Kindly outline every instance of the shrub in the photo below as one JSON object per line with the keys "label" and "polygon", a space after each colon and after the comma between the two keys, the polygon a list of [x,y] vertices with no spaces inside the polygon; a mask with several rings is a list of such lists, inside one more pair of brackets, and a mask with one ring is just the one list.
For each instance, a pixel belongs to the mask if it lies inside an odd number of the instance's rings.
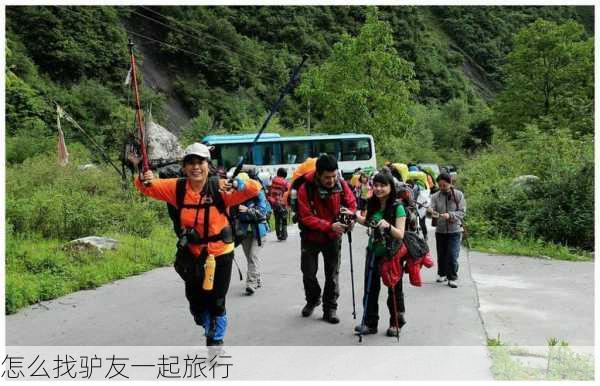
{"label": "shrub", "polygon": [[[530,126],[514,141],[501,140],[466,163],[459,179],[460,186],[467,194],[469,227],[472,234],[484,237],[503,236],[518,238],[537,238],[573,247],[592,250],[594,242],[594,230],[593,211],[594,205],[593,188],[594,184],[593,143],[591,137],[574,138],[565,130],[555,130],[551,132],[542,132],[534,126]],[[521,175],[534,175],[540,178],[530,185],[513,184],[513,179]]]}

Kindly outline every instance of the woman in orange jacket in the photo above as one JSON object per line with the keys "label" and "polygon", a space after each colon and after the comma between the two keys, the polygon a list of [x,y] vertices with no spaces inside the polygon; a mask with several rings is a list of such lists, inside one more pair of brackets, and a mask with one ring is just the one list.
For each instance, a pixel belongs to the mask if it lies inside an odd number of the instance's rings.
{"label": "woman in orange jacket", "polygon": [[[194,143],[185,149],[183,161],[183,171],[187,177],[185,183],[185,192],[181,206],[177,201],[177,178],[165,179],[156,179],[152,171],[148,170],[139,178],[135,178],[135,186],[142,194],[178,207],[181,230],[175,264],[175,269],[185,281],[185,293],[190,305],[190,311],[197,325],[204,326],[207,346],[223,344],[227,323],[225,300],[230,282],[234,247],[232,230],[227,215],[228,209],[258,195],[260,191],[260,184],[252,180],[245,182],[237,179],[230,183],[223,179],[217,180],[209,175],[210,148],[202,144]],[[211,284],[207,285],[211,276],[211,266],[214,270],[214,277]],[[136,165],[140,163],[137,157],[128,157]],[[216,260],[216,266],[211,265]]]}

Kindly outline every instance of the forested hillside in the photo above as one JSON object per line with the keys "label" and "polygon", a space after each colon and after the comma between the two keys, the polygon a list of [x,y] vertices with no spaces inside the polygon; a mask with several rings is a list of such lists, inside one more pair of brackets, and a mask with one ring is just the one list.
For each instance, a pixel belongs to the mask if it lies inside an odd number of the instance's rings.
{"label": "forested hillside", "polygon": [[[164,208],[122,190],[118,174],[103,162],[107,155],[117,163],[125,138],[133,132],[134,114],[131,92],[124,82],[129,68],[128,39],[134,40],[142,71],[142,102],[156,120],[178,133],[184,145],[211,133],[255,132],[304,53],[310,56],[296,91],[287,98],[268,130],[283,133],[306,133],[309,110],[312,131],[330,133],[356,131],[374,135],[380,164],[385,160],[453,163],[459,167],[459,187],[466,192],[472,240],[482,248],[497,240],[517,240],[538,252],[545,246],[572,248],[562,255],[578,256],[593,249],[593,120],[594,84],[593,7],[519,6],[504,7],[410,6],[366,7],[344,6],[279,7],[253,6],[137,6],[121,7],[11,6],[6,8],[6,83],[7,243],[8,296],[12,310],[31,302],[143,270],[164,260],[147,262],[138,254],[156,247],[149,236],[167,238]],[[77,276],[72,266],[74,257],[61,252],[57,261],[53,251],[62,241],[92,234],[110,234],[129,240],[128,256],[116,256],[120,270]],[[56,101],[90,134],[90,138],[68,123],[62,123],[72,162],[64,169],[56,165]],[[534,174],[539,181],[532,188],[513,185],[514,177]],[[102,165],[92,177],[76,165],[90,162]],[[26,246],[30,240],[45,240],[37,254]],[[56,276],[72,278],[59,288],[54,284]],[[41,274],[47,279],[32,283],[27,275]],[[92,140],[106,149],[104,157],[92,144]],[[134,220],[123,215],[129,209],[137,211]],[[158,214],[161,229],[149,225]],[[89,264],[89,260],[78,258],[77,264]]]}

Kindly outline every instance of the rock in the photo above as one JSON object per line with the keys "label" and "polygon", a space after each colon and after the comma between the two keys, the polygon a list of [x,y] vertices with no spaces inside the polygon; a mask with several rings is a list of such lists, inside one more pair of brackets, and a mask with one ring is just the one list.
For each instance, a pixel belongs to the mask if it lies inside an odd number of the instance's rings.
{"label": "rock", "polygon": [[78,251],[93,249],[100,251],[116,249],[119,243],[117,240],[112,239],[104,237],[92,236],[82,238],[71,241],[65,245],[66,250],[67,249]]}
{"label": "rock", "polygon": [[91,164],[87,164],[81,165],[78,167],[78,169],[83,171],[91,169],[98,169],[98,167],[94,164],[89,163]]}
{"label": "rock", "polygon": [[531,185],[538,181],[539,179],[540,178],[534,175],[520,175],[522,176],[515,177],[512,181],[512,185],[515,186],[524,186]]}
{"label": "rock", "polygon": [[157,162],[164,161],[162,162],[169,161],[181,160],[183,156],[183,150],[180,145],[176,136],[160,125],[154,122],[150,119],[146,122],[145,135],[146,133],[147,151],[149,160]]}

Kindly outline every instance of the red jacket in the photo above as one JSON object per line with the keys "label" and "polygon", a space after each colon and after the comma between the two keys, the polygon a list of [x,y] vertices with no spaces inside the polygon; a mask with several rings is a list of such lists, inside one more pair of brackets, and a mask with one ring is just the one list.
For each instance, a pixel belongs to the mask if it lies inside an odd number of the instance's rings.
{"label": "red jacket", "polygon": [[[352,211],[356,211],[356,201],[354,195],[345,180],[339,179],[332,191],[326,198],[321,199],[318,188],[314,180],[315,172],[310,172],[303,177],[306,181],[299,187],[297,198],[298,223],[302,225],[302,238],[311,241],[323,244],[338,237],[331,227],[335,219],[339,214],[342,205]],[[308,197],[307,187],[311,183],[312,197]]]}
{"label": "red jacket", "polygon": [[382,259],[379,264],[379,270],[383,283],[388,287],[394,287],[401,278],[403,273],[403,263],[406,262],[404,266],[409,277],[410,284],[414,286],[422,286],[422,281],[420,272],[423,265],[424,266],[430,269],[433,265],[430,252],[415,260],[409,256],[405,243],[402,244],[397,253],[390,259]]}
{"label": "red jacket", "polygon": [[284,177],[276,176],[272,181],[269,187],[268,191],[267,198],[272,207],[278,205],[282,206],[286,206],[286,203],[283,197],[285,192],[290,189],[290,184]]}

